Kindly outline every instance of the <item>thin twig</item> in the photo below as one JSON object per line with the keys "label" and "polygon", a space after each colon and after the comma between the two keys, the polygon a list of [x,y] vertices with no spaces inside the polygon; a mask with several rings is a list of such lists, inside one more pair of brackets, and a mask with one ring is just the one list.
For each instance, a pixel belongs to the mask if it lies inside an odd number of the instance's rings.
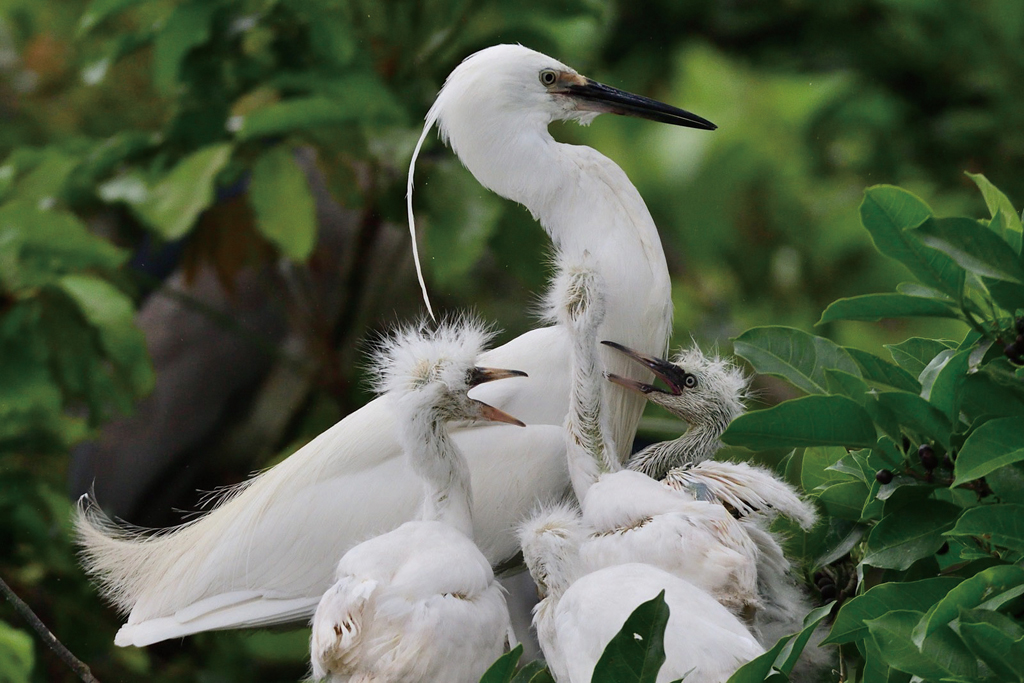
{"label": "thin twig", "polygon": [[15,609],[31,626],[39,635],[44,642],[77,674],[80,679],[86,683],[99,683],[87,665],[72,654],[63,643],[56,638],[35,613],[9,586],[4,580],[0,577],[0,590]]}

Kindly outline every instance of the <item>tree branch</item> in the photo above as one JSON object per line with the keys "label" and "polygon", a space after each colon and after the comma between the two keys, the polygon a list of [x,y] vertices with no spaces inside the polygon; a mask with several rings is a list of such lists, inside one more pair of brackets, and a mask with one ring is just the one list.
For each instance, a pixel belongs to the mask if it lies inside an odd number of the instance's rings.
{"label": "tree branch", "polygon": [[76,657],[53,634],[26,603],[22,600],[17,595],[1,577],[0,580],[0,590],[18,613],[24,618],[39,635],[44,642],[77,674],[80,679],[86,683],[99,683],[87,665]]}

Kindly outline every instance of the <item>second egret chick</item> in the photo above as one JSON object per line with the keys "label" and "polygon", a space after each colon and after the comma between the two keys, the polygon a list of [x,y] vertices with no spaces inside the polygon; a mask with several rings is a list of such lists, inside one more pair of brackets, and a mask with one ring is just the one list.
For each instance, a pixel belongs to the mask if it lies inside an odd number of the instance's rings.
{"label": "second egret chick", "polygon": [[588,534],[580,546],[581,563],[586,572],[618,564],[640,562],[656,566],[709,592],[719,601],[737,613],[746,613],[757,606],[756,577],[756,546],[721,505],[684,499],[644,473],[620,470],[606,420],[603,372],[596,335],[604,314],[604,286],[601,277],[585,263],[563,263],[549,295],[550,314],[567,330],[571,346],[570,406],[566,421],[566,450],[570,477],[582,511],[582,522]]}
{"label": "second egret chick", "polygon": [[311,656],[314,677],[335,682],[362,682],[437,681],[475,683],[502,652],[511,636],[509,617],[502,588],[494,579],[490,563],[472,540],[470,472],[466,461],[449,434],[449,422],[491,420],[523,426],[518,420],[486,404],[467,397],[468,390],[485,382],[524,374],[514,370],[476,368],[475,361],[492,334],[472,319],[441,323],[435,331],[406,329],[383,341],[373,360],[378,392],[386,396],[395,415],[400,440],[413,470],[424,482],[425,494],[420,518],[348,549],[338,564],[334,585],[323,595],[312,621]]}
{"label": "second egret chick", "polygon": [[[689,429],[680,438],[649,446],[632,457],[628,467],[661,479],[665,485],[692,499],[722,503],[740,518],[742,527],[758,549],[757,583],[760,606],[752,616],[751,626],[760,643],[771,648],[780,637],[800,631],[804,617],[811,609],[810,601],[796,579],[778,538],[766,528],[776,513],[789,517],[808,530],[816,523],[814,507],[803,500],[793,487],[775,477],[769,470],[744,463],[718,462],[710,460],[721,445],[719,439],[733,419],[743,412],[749,380],[739,368],[726,360],[704,354],[696,346],[682,351],[672,362],[635,351],[616,343],[606,341],[601,342],[650,369],[666,386],[667,390],[610,374],[608,380],[643,395],[689,423]],[[828,666],[831,655],[826,649],[807,648],[793,680],[814,680],[816,672]]]}
{"label": "second egret chick", "polygon": [[589,683],[604,649],[636,608],[663,590],[670,613],[664,639],[666,660],[657,677],[658,683],[683,679],[689,683],[722,683],[740,666],[764,652],[755,639],[738,619],[707,593],[688,582],[650,565],[634,563],[612,566],[582,575],[577,549],[586,534],[575,508],[557,506],[535,516],[520,528],[520,540],[527,565],[542,597],[535,609],[534,624],[550,671],[558,683]]}

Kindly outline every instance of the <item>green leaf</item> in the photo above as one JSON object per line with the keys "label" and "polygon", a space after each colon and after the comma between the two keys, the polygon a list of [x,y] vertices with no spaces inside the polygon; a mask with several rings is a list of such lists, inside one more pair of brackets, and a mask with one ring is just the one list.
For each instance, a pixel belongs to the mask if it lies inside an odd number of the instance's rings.
{"label": "green leaf", "polygon": [[958,424],[963,387],[966,380],[972,349],[967,348],[955,353],[943,351],[921,372],[920,379],[922,386],[921,396],[945,414],[952,426]]}
{"label": "green leaf", "polygon": [[861,369],[861,378],[871,386],[877,388],[892,388],[917,394],[921,391],[921,386],[915,377],[902,368],[872,354],[855,348],[843,347]]}
{"label": "green leaf", "polygon": [[770,675],[775,670],[788,675],[793,669],[815,629],[831,612],[835,602],[831,602],[808,613],[804,619],[800,632],[780,639],[772,649],[743,665],[728,679],[728,683],[760,683],[764,681],[788,680],[787,676],[780,679]]}
{"label": "green leaf", "polygon": [[550,673],[543,660],[536,660],[525,665],[518,673],[512,681],[512,683],[555,683],[554,679]]}
{"label": "green leaf", "polygon": [[142,396],[152,390],[156,379],[146,351],[144,336],[134,323],[134,309],[131,299],[105,280],[89,275],[69,274],[60,279],[58,285],[76,304],[84,317],[98,332],[103,348],[112,360],[124,370],[129,383],[136,395]]}
{"label": "green leaf", "polygon": [[32,638],[26,633],[11,626],[0,620],[0,680],[4,683],[29,683],[34,665],[34,650]]}
{"label": "green leaf", "polygon": [[830,341],[793,328],[777,326],[752,328],[733,340],[735,353],[749,361],[758,373],[774,375],[785,379],[808,394],[827,394],[827,381],[824,374],[825,369],[840,370],[856,376],[860,374],[858,367],[843,348]]}
{"label": "green leaf", "polygon": [[934,317],[959,319],[963,317],[954,303],[946,299],[924,298],[894,293],[887,294],[870,294],[840,299],[829,305],[823,313],[816,325],[820,325],[838,320],[879,321],[884,319],[908,317]]}
{"label": "green leaf", "polygon": [[962,268],[983,277],[1024,284],[1024,268],[1021,264],[1018,256],[1010,246],[996,234],[973,219],[962,217],[929,218],[913,232],[923,243],[949,256]]}
{"label": "green leaf", "polygon": [[986,481],[993,492],[1002,502],[1019,503],[1024,504],[1024,466],[1020,462],[997,469],[988,475]]}
{"label": "green leaf", "polygon": [[[1000,215],[1004,217],[1006,229],[1017,234],[1016,241],[1016,248],[1019,253],[1021,239],[1020,234],[1023,228],[1021,220],[1012,204],[1005,194],[997,188],[982,174],[973,174],[968,172],[967,174],[975,183],[981,191],[993,221]],[[1014,242],[1008,242],[1013,246]]]}
{"label": "green leaf", "polygon": [[517,664],[523,653],[523,648],[522,644],[518,644],[517,646],[497,659],[488,669],[481,678],[479,683],[510,683],[515,675]]}
{"label": "green leaf", "polygon": [[970,536],[988,539],[996,545],[1018,551],[1024,551],[1024,505],[1008,504],[998,504],[975,507],[965,511],[952,530],[947,532],[946,536]]}
{"label": "green leaf", "polygon": [[215,196],[215,179],[230,159],[233,147],[228,144],[217,144],[200,149],[179,162],[161,181],[135,201],[128,201],[142,219],[165,239],[174,240],[183,236],[190,230],[202,211],[212,204]]}
{"label": "green leaf", "polygon": [[844,447],[810,447],[805,449],[801,466],[801,485],[804,490],[809,492],[826,484],[848,481],[848,478],[830,468],[848,454]]}
{"label": "green leaf", "polygon": [[277,146],[260,156],[253,168],[248,200],[254,209],[257,229],[281,250],[285,255],[294,260],[303,261],[310,255],[316,242],[317,224],[315,204],[304,173],[295,161],[292,150],[283,146]]}
{"label": "green leaf", "polygon": [[955,298],[959,297],[964,282],[964,271],[948,256],[921,243],[909,230],[918,227],[931,216],[930,208],[914,195],[897,187],[887,186],[875,186],[867,190],[861,208],[861,219],[864,226],[869,232],[877,249],[883,254],[901,262],[924,284]]}
{"label": "green leaf", "polygon": [[917,337],[913,337],[899,344],[884,345],[889,351],[897,365],[915,377],[919,377],[921,373],[930,362],[941,352],[954,347],[951,343],[943,341]]}
{"label": "green leaf", "polygon": [[386,88],[378,87],[365,97],[355,97],[350,92],[348,97],[332,97],[317,95],[288,99],[257,110],[246,116],[241,121],[237,133],[239,140],[245,140],[361,121],[386,123],[400,120],[402,112],[394,100],[394,96]]}
{"label": "green leaf", "polygon": [[1011,565],[1002,565],[985,570],[967,579],[951,590],[929,610],[914,631],[912,640],[919,645],[930,635],[957,618],[962,608],[975,608],[991,598],[1024,583],[1024,569]]}
{"label": "green leaf", "polygon": [[902,426],[916,433],[924,439],[934,439],[945,445],[949,446],[951,435],[951,425],[949,420],[943,412],[920,396],[906,392],[880,392],[875,395],[875,399],[880,406],[894,414]]}
{"label": "green leaf", "polygon": [[1024,420],[1019,415],[1015,417],[1007,417],[986,422],[969,436],[959,453],[955,465],[955,480],[951,486],[956,486],[980,478],[1001,467],[1024,460]]}
{"label": "green leaf", "polygon": [[863,408],[854,401],[843,396],[827,396],[813,395],[787,401],[771,408],[742,415],[732,422],[722,438],[725,443],[760,450],[814,446],[871,447],[877,439],[873,422]]}
{"label": "green leaf", "polygon": [[866,395],[869,390],[867,383],[862,380],[860,376],[855,376],[845,372],[833,370],[825,370],[827,386],[831,395],[838,395],[845,396],[864,406],[867,399]]}
{"label": "green leaf", "polygon": [[970,650],[987,664],[1002,681],[1024,681],[1024,628],[1011,618],[1003,614],[987,610],[961,608],[959,616],[959,634]]}
{"label": "green leaf", "polygon": [[923,615],[919,611],[905,610],[893,610],[882,616],[866,622],[871,637],[890,666],[930,681],[939,681],[952,677],[974,681],[979,678],[976,659],[954,633],[946,626],[930,636],[919,650],[911,640],[910,634]]}
{"label": "green leaf", "polygon": [[664,599],[664,590],[654,598],[638,606],[626,620],[622,628],[607,645],[595,668],[591,683],[655,683],[658,673],[665,661],[664,634],[669,618],[669,609]]}
{"label": "green leaf", "polygon": [[818,500],[822,502],[831,516],[858,522],[862,516],[862,512],[869,493],[867,485],[861,481],[845,481],[829,486],[817,494]]}
{"label": "green leaf", "polygon": [[80,36],[89,31],[107,18],[145,0],[94,0],[81,17],[79,22],[78,31]]}
{"label": "green leaf", "polygon": [[936,577],[918,581],[899,583],[884,583],[873,587],[860,596],[855,597],[844,604],[839,611],[829,634],[822,644],[837,644],[854,642],[868,636],[868,630],[865,622],[883,615],[890,611],[894,606],[924,612],[960,583],[961,579],[954,577]]}
{"label": "green leaf", "polygon": [[154,42],[153,59],[153,84],[165,94],[170,93],[177,83],[182,62],[191,50],[208,42],[211,37],[211,24],[214,15],[220,7],[219,3],[208,0],[196,0],[177,6],[157,34]]}
{"label": "green leaf", "polygon": [[470,287],[476,286],[472,280],[466,277],[484,253],[490,239],[497,230],[502,211],[502,203],[493,193],[482,191],[478,183],[462,165],[454,161],[440,164],[432,168],[428,178],[428,191],[424,192],[424,203],[428,210],[428,220],[424,221],[425,249],[431,268],[432,279],[442,288],[454,289],[460,280],[468,281]]}
{"label": "green leaf", "polygon": [[906,570],[919,559],[932,555],[946,542],[943,533],[953,527],[962,508],[950,503],[934,500],[926,500],[915,505],[887,514],[872,529],[867,542],[867,551],[862,562],[875,567],[902,570]]}

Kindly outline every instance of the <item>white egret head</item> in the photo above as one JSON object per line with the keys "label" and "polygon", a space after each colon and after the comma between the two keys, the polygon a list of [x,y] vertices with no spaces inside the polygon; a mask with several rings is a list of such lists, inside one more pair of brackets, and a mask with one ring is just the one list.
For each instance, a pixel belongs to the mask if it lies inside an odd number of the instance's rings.
{"label": "white egret head", "polygon": [[545,180],[537,178],[538,166],[533,152],[553,141],[546,128],[555,120],[574,120],[585,125],[602,113],[611,113],[713,131],[715,124],[688,111],[596,82],[555,59],[520,45],[490,46],[470,56],[451,72],[427,115],[424,128],[410,162],[407,189],[407,206],[418,276],[428,312],[430,307],[419,265],[412,208],[413,174],[417,157],[430,128],[437,123],[442,140],[451,146],[462,162],[484,186],[499,194],[524,204],[532,211],[531,187]]}
{"label": "white egret head", "polygon": [[404,328],[382,339],[374,353],[370,369],[374,379],[374,388],[380,394],[387,394],[400,410],[436,422],[485,420],[523,425],[519,420],[485,403],[469,398],[468,391],[479,384],[505,378],[526,376],[520,371],[476,367],[475,360],[493,336],[493,331],[478,321],[470,318],[462,317],[441,322],[431,330],[424,324]]}
{"label": "white egret head", "polygon": [[664,407],[693,426],[711,427],[717,436],[721,434],[732,420],[743,412],[750,380],[736,364],[715,355],[705,355],[696,345],[681,351],[671,362],[630,349],[614,342],[605,341],[601,343],[621,352],[654,373],[665,385],[667,389],[611,374],[607,376],[610,381],[642,394],[649,400]]}

